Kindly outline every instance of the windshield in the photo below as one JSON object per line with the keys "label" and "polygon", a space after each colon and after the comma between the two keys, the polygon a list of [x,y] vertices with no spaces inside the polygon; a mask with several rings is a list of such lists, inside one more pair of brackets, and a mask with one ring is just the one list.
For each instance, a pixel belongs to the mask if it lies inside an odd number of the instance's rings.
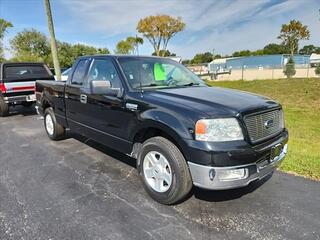
{"label": "windshield", "polygon": [[141,88],[172,88],[176,87],[197,86],[205,86],[203,81],[184,66],[172,60],[163,58],[133,57],[119,57],[118,60],[127,79],[130,85],[134,89],[139,89],[141,84]]}

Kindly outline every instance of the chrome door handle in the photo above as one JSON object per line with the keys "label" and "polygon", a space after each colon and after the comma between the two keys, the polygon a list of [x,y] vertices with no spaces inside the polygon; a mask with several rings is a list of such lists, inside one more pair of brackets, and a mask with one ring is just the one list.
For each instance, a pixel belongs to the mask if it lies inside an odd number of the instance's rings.
{"label": "chrome door handle", "polygon": [[84,104],[88,103],[87,102],[87,95],[81,94],[80,97],[80,102]]}

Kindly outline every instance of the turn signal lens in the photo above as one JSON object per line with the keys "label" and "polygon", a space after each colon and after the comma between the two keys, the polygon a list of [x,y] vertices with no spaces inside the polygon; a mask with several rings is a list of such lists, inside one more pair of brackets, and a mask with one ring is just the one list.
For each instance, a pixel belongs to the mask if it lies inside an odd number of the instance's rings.
{"label": "turn signal lens", "polygon": [[196,134],[205,134],[206,132],[206,124],[202,121],[198,121],[196,124]]}

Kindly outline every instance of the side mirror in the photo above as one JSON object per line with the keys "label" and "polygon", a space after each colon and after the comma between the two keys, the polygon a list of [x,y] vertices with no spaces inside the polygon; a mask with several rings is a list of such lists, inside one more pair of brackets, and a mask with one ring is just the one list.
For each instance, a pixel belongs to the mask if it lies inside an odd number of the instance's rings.
{"label": "side mirror", "polygon": [[120,88],[112,88],[111,83],[111,82],[107,80],[103,80],[99,81],[100,80],[95,80],[90,82],[90,86],[91,94],[101,95],[105,95],[119,97],[119,95],[121,92]]}

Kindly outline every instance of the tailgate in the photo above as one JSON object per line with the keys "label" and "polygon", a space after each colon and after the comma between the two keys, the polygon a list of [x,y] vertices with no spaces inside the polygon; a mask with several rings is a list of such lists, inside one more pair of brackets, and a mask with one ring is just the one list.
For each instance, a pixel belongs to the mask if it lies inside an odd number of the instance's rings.
{"label": "tailgate", "polygon": [[25,82],[12,82],[4,83],[4,85],[6,93],[10,94],[11,93],[15,93],[30,92],[30,91],[34,92],[35,90],[35,81],[27,81]]}

